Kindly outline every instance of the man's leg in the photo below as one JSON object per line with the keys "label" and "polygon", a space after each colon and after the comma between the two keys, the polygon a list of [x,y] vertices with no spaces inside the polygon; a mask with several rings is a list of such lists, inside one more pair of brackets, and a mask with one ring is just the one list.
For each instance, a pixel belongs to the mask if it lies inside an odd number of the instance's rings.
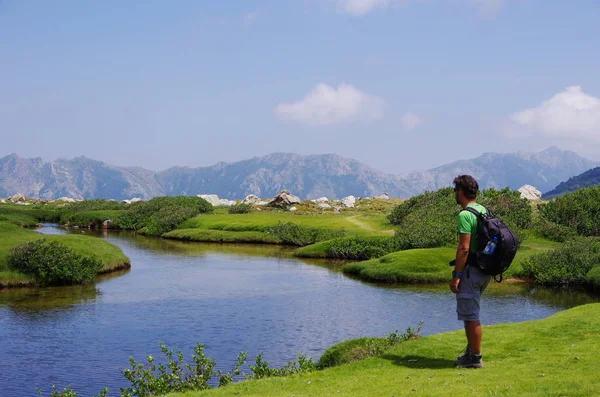
{"label": "man's leg", "polygon": [[471,350],[471,353],[477,355],[481,354],[482,329],[480,321],[464,321],[465,328],[468,344]]}

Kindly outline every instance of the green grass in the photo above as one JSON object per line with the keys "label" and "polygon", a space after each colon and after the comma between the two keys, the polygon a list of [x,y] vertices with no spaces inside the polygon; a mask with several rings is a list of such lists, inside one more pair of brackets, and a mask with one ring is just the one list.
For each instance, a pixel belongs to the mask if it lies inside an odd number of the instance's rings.
{"label": "green grass", "polygon": [[125,256],[121,249],[102,239],[88,236],[74,235],[44,235],[4,222],[0,222],[0,287],[15,285],[30,285],[34,282],[31,277],[10,269],[7,266],[10,250],[14,247],[22,243],[39,239],[44,238],[48,240],[57,240],[81,254],[92,256],[96,256],[101,260],[103,267],[99,273],[107,272],[116,268],[120,268],[129,263],[129,258]]}
{"label": "green grass", "polygon": [[231,231],[256,231],[265,232],[280,222],[289,222],[304,226],[325,229],[344,229],[351,233],[362,234],[385,234],[389,228],[384,215],[336,214],[296,214],[289,212],[255,212],[248,214],[228,214],[218,213],[212,214],[203,214],[187,221],[179,227],[183,229],[197,229]]}
{"label": "green grass", "polygon": [[257,231],[234,231],[195,229],[177,229],[163,235],[164,238],[183,241],[204,242],[227,243],[236,243],[243,244],[247,243],[266,244],[280,244],[281,242],[278,238],[265,232]]}
{"label": "green grass", "polygon": [[[456,247],[444,247],[443,248],[421,249],[408,250],[395,252],[377,259],[348,264],[343,267],[343,273],[352,275],[366,281],[381,283],[433,283],[449,281],[451,269],[448,263],[455,258]],[[506,273],[504,278],[523,278],[522,262],[533,254],[556,248],[562,244],[545,239],[534,232],[529,232],[528,237],[520,248],[512,265]],[[324,249],[326,244],[312,248],[314,253]]]}
{"label": "green grass", "polygon": [[455,248],[443,247],[444,248],[417,249],[400,251],[372,260],[348,264],[343,267],[343,273],[355,276],[366,281],[381,283],[435,283],[449,280],[449,275],[451,270],[448,264],[455,256],[456,251]]}
{"label": "green grass", "polygon": [[302,258],[329,258],[329,251],[332,244],[333,240],[326,240],[328,241],[319,242],[314,244],[299,248],[294,252],[294,256]]}
{"label": "green grass", "polygon": [[0,222],[7,222],[19,225],[25,227],[35,227],[39,222],[48,221],[57,221],[59,217],[59,212],[46,206],[36,205],[25,206],[10,204],[0,204]]}
{"label": "green grass", "polygon": [[185,241],[231,243],[283,244],[281,240],[268,232],[279,223],[293,223],[298,225],[326,231],[343,230],[352,235],[362,235],[366,236],[377,235],[389,235],[394,233],[388,229],[391,227],[383,214],[296,214],[291,212],[271,211],[254,212],[246,214],[228,214],[224,209],[217,209],[211,214],[203,214],[188,220],[181,224],[178,229],[164,234],[165,238]]}
{"label": "green grass", "polygon": [[301,375],[237,383],[227,387],[203,392],[172,393],[170,397],[219,396],[259,396],[263,397],[288,396],[441,396],[597,396],[600,385],[597,364],[600,353],[600,304],[589,304],[565,311],[545,319],[521,323],[503,324],[485,327],[483,348],[485,368],[473,370],[453,368],[453,362],[465,344],[465,338],[462,330],[422,338],[401,343],[386,352],[381,356],[354,363]]}

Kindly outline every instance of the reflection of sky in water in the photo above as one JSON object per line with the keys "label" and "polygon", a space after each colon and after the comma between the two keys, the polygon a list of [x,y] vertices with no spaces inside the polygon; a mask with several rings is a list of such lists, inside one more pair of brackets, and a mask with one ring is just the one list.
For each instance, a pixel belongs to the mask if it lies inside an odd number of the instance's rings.
{"label": "reflection of sky in water", "polygon": [[[0,340],[13,342],[0,344],[0,382],[6,395],[32,394],[36,387],[65,386],[70,383],[84,395],[95,393],[107,385],[114,391],[127,384],[120,375],[131,354],[140,361],[148,354],[160,356],[158,342],[165,342],[170,348],[183,350],[188,358],[195,342],[207,343],[207,353],[217,360],[218,368],[229,371],[239,351],[248,351],[251,359],[261,350],[269,362],[276,365],[295,359],[300,350],[316,358],[328,347],[340,341],[361,336],[382,336],[396,329],[403,331],[425,319],[423,332],[429,334],[461,328],[462,324],[456,321],[454,297],[446,288],[424,287],[382,288],[347,278],[337,271],[282,257],[261,258],[257,247],[232,247],[233,255],[224,253],[228,248],[220,246],[182,245],[163,241],[108,237],[111,241],[121,246],[132,260],[132,270],[124,275],[99,282],[95,287],[15,291],[0,294]],[[488,323],[525,320],[545,317],[563,308],[590,300],[584,294],[571,301],[561,298],[559,292],[504,285],[491,287],[483,303],[483,322]],[[280,248],[272,247],[271,254],[281,256]]]}

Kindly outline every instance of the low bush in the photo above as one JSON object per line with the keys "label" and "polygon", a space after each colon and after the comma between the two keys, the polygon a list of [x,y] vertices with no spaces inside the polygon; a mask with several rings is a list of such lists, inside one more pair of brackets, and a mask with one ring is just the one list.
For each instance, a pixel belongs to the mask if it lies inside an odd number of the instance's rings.
{"label": "low bush", "polygon": [[231,214],[246,214],[252,212],[253,208],[253,204],[248,204],[238,203],[228,208],[228,213]]}
{"label": "low bush", "polygon": [[63,213],[60,218],[60,224],[67,224],[73,226],[84,226],[101,227],[104,221],[116,218],[121,212],[116,210],[92,210],[94,211],[73,212]]}
{"label": "low bush", "polygon": [[434,248],[457,242],[457,225],[456,214],[442,214],[438,217],[432,216],[423,216],[419,213],[409,214],[406,218],[406,222],[396,230],[395,236],[399,248],[403,250],[421,248]]}
{"label": "low bush", "polygon": [[585,283],[589,286],[591,286],[594,290],[599,291],[600,291],[600,265],[593,267],[588,273],[585,278]]}
{"label": "low bush", "polygon": [[123,210],[127,209],[129,205],[125,203],[120,202],[111,200],[99,199],[93,199],[91,200],[86,200],[68,204],[68,205],[62,208],[65,213],[72,212],[102,211],[111,210]]}
{"label": "low bush", "polygon": [[[388,217],[391,223],[398,226],[396,235],[400,249],[427,248],[439,247],[457,242],[457,218],[460,208],[456,203],[454,192],[452,188],[445,188],[432,192],[428,192],[412,198],[397,206]],[[532,222],[532,209],[527,200],[520,198],[520,193],[507,188],[502,190],[490,189],[481,191],[478,197],[477,202],[485,206],[496,216],[501,219],[518,234],[523,235],[520,231],[531,226]]]}
{"label": "low bush", "polygon": [[392,237],[382,236],[369,237],[361,236],[353,236],[329,241],[325,257],[338,259],[361,260],[365,260],[380,257],[399,250],[398,240]]}
{"label": "low bush", "polygon": [[546,203],[540,204],[539,208],[541,217],[548,221],[554,222],[560,225],[574,229],[579,235],[586,236],[600,236],[600,186],[579,189],[572,193],[564,195]]}
{"label": "low bush", "polygon": [[300,246],[305,246],[318,242],[346,236],[347,232],[343,229],[324,229],[305,226],[290,222],[278,222],[278,224],[270,228],[269,233],[277,237],[282,243]]}
{"label": "low bush", "polygon": [[192,209],[182,208],[164,207],[149,218],[146,225],[143,229],[143,234],[154,236],[159,236],[176,228],[180,224],[186,220],[196,215],[196,214]]}
{"label": "low bush", "polygon": [[536,223],[536,228],[544,237],[557,242],[565,242],[577,236],[576,230],[570,227],[559,224],[556,223],[543,218],[540,218]]}
{"label": "low bush", "polygon": [[8,261],[8,267],[12,269],[34,277],[41,285],[69,285],[90,283],[96,274],[102,267],[102,263],[96,258],[82,255],[57,241],[48,241],[42,239],[21,244],[12,249]]}
{"label": "low bush", "polygon": [[593,238],[583,238],[579,237],[569,241],[563,245],[551,251],[537,254],[523,261],[522,266],[525,275],[540,284],[553,285],[583,284],[588,273],[595,267],[600,266],[600,241]]}
{"label": "low bush", "polygon": [[211,212],[213,209],[212,205],[205,200],[197,197],[176,196],[178,197],[158,197],[146,202],[139,202],[129,205],[127,210],[120,212],[113,220],[113,227],[120,229],[131,230],[139,230],[145,228],[145,233],[151,235],[160,235],[173,229],[180,223],[188,219],[201,213]]}
{"label": "low bush", "polygon": [[[183,352],[179,351],[176,354],[161,343],[161,350],[167,361],[166,363],[160,363],[152,356],[147,357],[148,364],[138,363],[134,358],[130,357],[130,367],[122,372],[123,377],[130,382],[130,387],[121,388],[121,397],[143,397],[158,396],[189,391],[200,391],[214,388],[214,380],[218,379],[218,387],[226,386],[232,383],[236,377],[243,377],[247,380],[287,376],[295,374],[310,372],[316,369],[313,360],[300,352],[297,360],[288,363],[280,368],[270,367],[268,362],[263,359],[262,353],[257,355],[254,365],[249,364],[250,374],[243,373],[242,368],[246,363],[247,357],[247,352],[240,353],[232,371],[226,372],[216,369],[216,361],[207,356],[204,351],[206,345],[198,344],[193,348],[192,363],[185,363]],[[70,386],[60,391],[53,385],[51,397],[77,397],[77,393]],[[95,397],[108,397],[109,388],[105,388]],[[38,396],[43,397],[42,392],[38,387]]]}

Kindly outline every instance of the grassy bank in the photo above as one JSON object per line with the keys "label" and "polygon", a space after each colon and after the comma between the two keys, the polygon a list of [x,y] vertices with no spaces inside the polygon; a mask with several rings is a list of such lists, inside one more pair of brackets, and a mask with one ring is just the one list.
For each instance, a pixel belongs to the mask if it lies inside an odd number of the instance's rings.
{"label": "grassy bank", "polygon": [[292,223],[299,226],[325,231],[338,230],[343,230],[352,235],[392,235],[393,231],[384,214],[358,213],[336,214],[297,214],[290,212],[255,212],[247,214],[229,214],[217,209],[214,214],[202,214],[179,225],[177,229],[162,236],[166,238],[188,241],[207,242],[240,243],[280,243],[277,238],[269,232],[280,223]]}
{"label": "grassy bank", "polygon": [[35,286],[35,280],[29,276],[10,269],[7,266],[8,259],[11,249],[19,244],[44,238],[47,240],[57,240],[78,253],[89,256],[96,256],[101,260],[103,267],[99,270],[99,274],[105,273],[129,267],[130,262],[128,257],[124,255],[121,249],[101,239],[93,237],[77,235],[42,235],[36,232],[5,222],[0,222],[0,288],[16,287],[23,286]]}
{"label": "grassy bank", "polygon": [[595,396],[600,387],[596,364],[600,349],[600,304],[591,304],[564,311],[546,319],[521,323],[503,324],[486,327],[484,338],[484,354],[485,368],[477,370],[455,369],[452,364],[464,346],[464,333],[460,330],[401,343],[381,356],[350,364],[296,376],[238,383],[224,388],[204,392],[172,393],[171,397],[216,396],[331,396],[393,396],[415,395],[438,396],[461,395],[526,396]]}
{"label": "grassy bank", "polygon": [[[343,272],[366,281],[382,283],[434,283],[448,281],[451,269],[448,264],[455,257],[456,247],[441,247],[443,248],[415,249],[395,252],[377,259],[348,264],[343,267]],[[546,239],[532,232],[519,250],[517,256],[505,276],[509,278],[523,278],[522,261],[534,254],[556,248],[561,244]]]}

